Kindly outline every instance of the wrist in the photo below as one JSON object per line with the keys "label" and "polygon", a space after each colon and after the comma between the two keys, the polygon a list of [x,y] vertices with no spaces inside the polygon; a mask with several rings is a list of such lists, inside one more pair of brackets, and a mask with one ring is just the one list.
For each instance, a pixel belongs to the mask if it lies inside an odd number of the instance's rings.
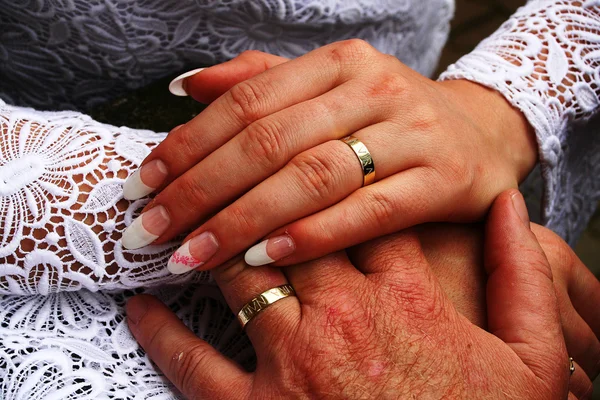
{"label": "wrist", "polygon": [[459,102],[462,108],[469,116],[476,123],[491,135],[497,151],[501,152],[508,165],[509,169],[519,183],[525,179],[534,167],[538,159],[538,148],[534,131],[522,112],[516,108],[499,92],[474,82],[466,80],[449,80],[439,82],[450,94],[452,100]]}

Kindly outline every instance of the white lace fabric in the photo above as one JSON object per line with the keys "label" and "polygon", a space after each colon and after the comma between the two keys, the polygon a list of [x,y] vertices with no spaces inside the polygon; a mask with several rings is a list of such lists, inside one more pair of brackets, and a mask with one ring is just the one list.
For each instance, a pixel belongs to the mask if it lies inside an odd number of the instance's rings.
{"label": "white lace fabric", "polygon": [[255,354],[217,288],[206,273],[192,273],[181,276],[171,275],[166,268],[167,259],[175,249],[175,243],[132,251],[125,251],[119,244],[121,233],[144,205],[146,201],[129,202],[122,199],[122,183],[165,134],[101,125],[85,115],[73,112],[43,112],[6,105],[0,101],[0,228],[0,307],[0,398],[14,400],[37,399],[174,399],[179,397],[174,388],[153,365],[131,335],[126,324],[124,306],[128,298],[142,292],[155,294],[201,337],[221,351],[244,365],[252,365]]}
{"label": "white lace fabric", "polygon": [[44,294],[61,291],[89,290],[144,287],[151,287],[157,283],[174,284],[189,279],[172,275],[166,270],[165,265],[176,246],[176,242],[132,251],[123,249],[120,243],[122,233],[148,200],[132,202],[123,200],[122,187],[125,178],[136,169],[151,149],[164,138],[165,134],[121,128],[100,124],[81,114],[72,112],[51,113],[0,105],[0,225],[3,231],[0,241],[0,294]]}
{"label": "white lace fabric", "polygon": [[225,61],[245,50],[254,49],[293,58],[330,42],[356,37],[365,39],[382,51],[395,55],[412,68],[426,75],[433,74],[442,48],[446,41],[453,9],[452,0],[255,0],[0,0],[0,98],[11,104],[47,110],[86,110],[161,78],[175,73]]}
{"label": "white lace fabric", "polygon": [[598,113],[600,102],[600,2],[596,0],[533,0],[523,7],[495,33],[485,40],[472,52],[447,69],[440,79],[469,79],[499,91],[518,109],[522,111],[534,129],[537,137],[544,184],[543,222],[573,246],[587,224],[600,198],[600,120]]}

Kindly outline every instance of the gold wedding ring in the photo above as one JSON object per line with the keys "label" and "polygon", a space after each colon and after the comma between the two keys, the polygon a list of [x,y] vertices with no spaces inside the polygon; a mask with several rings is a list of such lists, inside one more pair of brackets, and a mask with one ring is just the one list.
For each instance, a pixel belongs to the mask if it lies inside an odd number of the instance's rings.
{"label": "gold wedding ring", "polygon": [[291,296],[295,296],[295,290],[291,285],[286,284],[268,290],[262,293],[245,304],[239,312],[237,317],[243,329],[253,318],[268,307],[281,299]]}
{"label": "gold wedding ring", "polygon": [[367,186],[375,181],[375,167],[373,159],[370,153],[365,145],[358,139],[352,136],[349,136],[340,140],[345,143],[353,150],[361,164],[362,169],[363,173],[363,186]]}

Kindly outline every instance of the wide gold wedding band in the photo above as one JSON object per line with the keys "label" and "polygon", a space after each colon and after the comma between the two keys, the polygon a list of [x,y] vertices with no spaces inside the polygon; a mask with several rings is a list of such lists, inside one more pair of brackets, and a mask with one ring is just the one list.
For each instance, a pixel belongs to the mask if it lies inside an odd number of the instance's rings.
{"label": "wide gold wedding band", "polygon": [[365,145],[358,139],[352,136],[349,136],[340,140],[345,143],[352,149],[361,164],[362,169],[363,173],[363,186],[367,186],[375,181],[375,167],[373,159],[370,153]]}
{"label": "wide gold wedding band", "polygon": [[237,317],[243,329],[249,322],[261,312],[271,305],[284,298],[291,296],[295,296],[295,290],[291,285],[286,284],[268,290],[262,293],[245,304],[239,312]]}

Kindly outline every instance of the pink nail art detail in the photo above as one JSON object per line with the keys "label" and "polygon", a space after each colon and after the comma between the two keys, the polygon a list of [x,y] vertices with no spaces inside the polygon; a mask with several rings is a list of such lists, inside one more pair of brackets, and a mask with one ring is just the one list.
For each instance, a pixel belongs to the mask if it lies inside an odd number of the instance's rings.
{"label": "pink nail art detail", "polygon": [[198,268],[211,258],[218,250],[219,246],[216,238],[211,232],[204,232],[183,244],[171,257],[168,263],[168,270],[174,274],[180,274],[188,272],[193,269]]}
{"label": "pink nail art detail", "polygon": [[180,254],[178,250],[177,252],[176,252],[172,255],[171,260],[175,263],[184,265],[190,268],[193,268],[203,263],[199,260],[190,255]]}

